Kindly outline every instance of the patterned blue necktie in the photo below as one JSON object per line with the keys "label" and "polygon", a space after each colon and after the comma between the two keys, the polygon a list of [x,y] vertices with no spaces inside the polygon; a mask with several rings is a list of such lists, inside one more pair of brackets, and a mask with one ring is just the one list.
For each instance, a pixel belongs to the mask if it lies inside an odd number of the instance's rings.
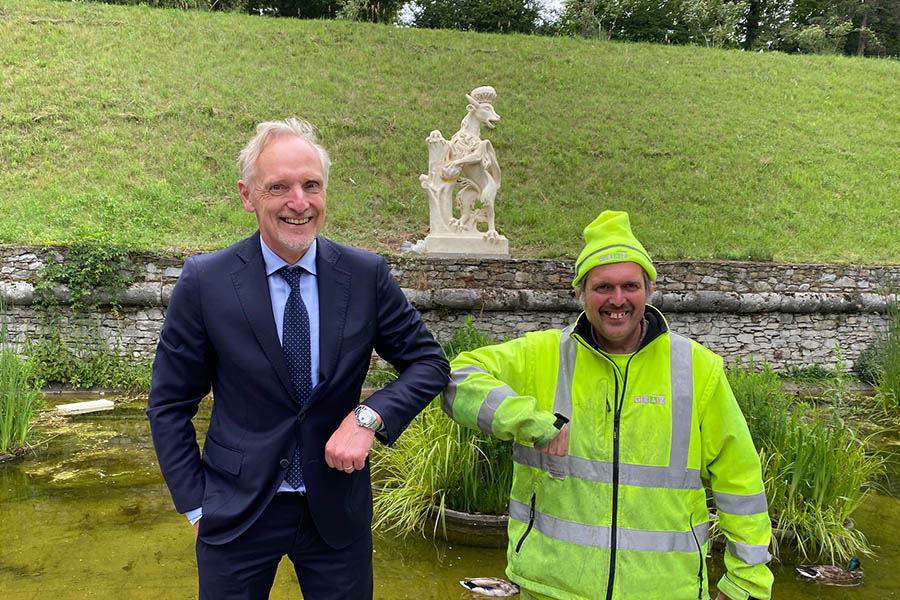
{"label": "patterned blue necktie", "polygon": [[[291,290],[284,309],[282,340],[283,352],[301,410],[311,394],[311,368],[309,318],[306,307],[301,297],[300,284],[303,269],[299,267],[283,267],[277,273],[290,285]],[[296,490],[303,485],[301,449],[298,443],[284,479]]]}

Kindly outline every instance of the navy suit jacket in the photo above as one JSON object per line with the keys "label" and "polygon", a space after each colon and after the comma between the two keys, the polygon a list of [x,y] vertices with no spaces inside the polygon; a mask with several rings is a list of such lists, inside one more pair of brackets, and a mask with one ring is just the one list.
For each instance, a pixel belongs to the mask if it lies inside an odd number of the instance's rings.
{"label": "navy suit jacket", "polygon": [[[313,521],[324,541],[336,549],[347,545],[371,529],[372,503],[369,468],[349,474],[326,466],[324,454],[325,443],[358,403],[373,349],[401,372],[399,378],[364,401],[381,415],[385,429],[378,437],[388,445],[394,442],[409,422],[448,383],[449,367],[443,353],[397,285],[381,256],[318,238],[317,264],[320,312],[319,381],[302,411],[297,402],[276,330],[258,233],[221,251],[189,258],[171,295],[154,362],[147,411],[160,467],[179,513],[203,506],[199,534],[207,544],[225,544],[240,535],[259,517],[282,482],[296,443],[302,444],[304,480]],[[214,395],[210,422],[201,456],[192,419],[211,387]]]}

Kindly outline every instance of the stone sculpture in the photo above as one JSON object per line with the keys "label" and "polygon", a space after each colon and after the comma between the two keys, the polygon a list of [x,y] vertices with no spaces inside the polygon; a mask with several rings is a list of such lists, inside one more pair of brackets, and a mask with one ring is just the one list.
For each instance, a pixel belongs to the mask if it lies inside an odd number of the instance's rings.
{"label": "stone sculpture", "polygon": [[[497,94],[491,86],[481,86],[467,94],[468,105],[459,130],[447,141],[438,130],[432,131],[426,140],[429,152],[429,172],[420,176],[421,184],[428,196],[430,208],[430,232],[424,241],[425,254],[450,257],[470,256],[508,257],[508,240],[497,232],[495,226],[495,201],[501,182],[501,172],[491,140],[481,140],[481,125],[493,130],[500,117],[492,106]],[[454,199],[459,216],[454,218]],[[480,231],[478,225],[486,224],[486,231]]]}

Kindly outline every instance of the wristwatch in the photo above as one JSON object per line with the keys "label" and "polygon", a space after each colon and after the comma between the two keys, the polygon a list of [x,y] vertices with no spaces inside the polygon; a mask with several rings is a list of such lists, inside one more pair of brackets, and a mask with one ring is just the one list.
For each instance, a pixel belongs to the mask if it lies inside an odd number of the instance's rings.
{"label": "wristwatch", "polygon": [[375,411],[366,405],[360,404],[354,410],[356,421],[359,426],[364,427],[373,431],[377,431],[379,428],[377,416]]}

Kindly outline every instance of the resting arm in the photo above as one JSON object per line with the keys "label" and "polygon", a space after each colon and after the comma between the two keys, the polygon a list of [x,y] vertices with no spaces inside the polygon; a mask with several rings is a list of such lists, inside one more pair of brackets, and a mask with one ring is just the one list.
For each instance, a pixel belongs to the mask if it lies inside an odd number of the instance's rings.
{"label": "resting arm", "polygon": [[529,357],[529,341],[527,336],[500,344],[462,353],[452,363],[451,382],[444,391],[442,409],[453,419],[461,424],[505,440],[514,440],[518,443],[543,448],[555,454],[567,448],[567,429],[560,430],[555,425],[557,418],[549,411],[538,408],[538,399],[528,393],[532,390],[533,367]]}
{"label": "resting arm", "polygon": [[771,537],[771,527],[758,454],[754,447],[744,418],[727,381],[724,371],[720,367],[706,382],[703,395],[701,419],[703,466],[716,502],[720,528],[727,538],[725,557],[726,572],[717,585],[720,592],[732,600],[746,600],[751,597],[766,600],[770,598],[773,576],[766,563],[771,559],[768,549]]}
{"label": "resting arm", "polygon": [[161,470],[172,495],[177,510],[182,513],[201,507],[204,488],[204,476],[192,418],[196,415],[200,401],[209,393],[213,358],[203,322],[200,306],[201,293],[196,263],[192,257],[186,261],[180,277],[173,290],[157,348],[146,412],[149,418],[154,444]]}
{"label": "resting arm", "polygon": [[439,345],[426,328],[418,312],[412,307],[391,275],[384,259],[379,259],[378,265],[376,298],[377,316],[377,330],[374,348],[377,354],[397,369],[399,373],[398,378],[365,400],[364,404],[372,408],[381,417],[383,427],[375,434],[382,443],[392,444],[409,423],[446,385],[449,375],[449,365]]}

